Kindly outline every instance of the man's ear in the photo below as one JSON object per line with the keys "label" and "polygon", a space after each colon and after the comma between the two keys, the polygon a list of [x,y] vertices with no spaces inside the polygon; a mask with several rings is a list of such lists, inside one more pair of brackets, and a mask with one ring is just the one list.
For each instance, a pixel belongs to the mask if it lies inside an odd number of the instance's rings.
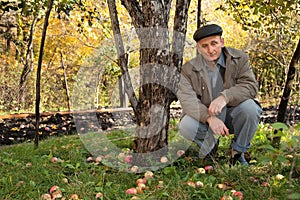
{"label": "man's ear", "polygon": [[196,43],[196,48],[198,53],[201,54],[200,51],[200,47],[199,43]]}
{"label": "man's ear", "polygon": [[221,37],[221,41],[222,47],[226,46],[224,44],[224,39],[225,38]]}

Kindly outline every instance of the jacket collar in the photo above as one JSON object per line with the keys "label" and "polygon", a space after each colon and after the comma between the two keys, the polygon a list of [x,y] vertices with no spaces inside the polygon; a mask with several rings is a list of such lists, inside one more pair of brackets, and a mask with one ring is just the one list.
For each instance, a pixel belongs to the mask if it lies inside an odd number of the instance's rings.
{"label": "jacket collar", "polygon": [[228,47],[223,47],[223,48],[222,50],[226,57],[232,57],[234,59],[240,58],[241,56],[241,54],[232,48]]}

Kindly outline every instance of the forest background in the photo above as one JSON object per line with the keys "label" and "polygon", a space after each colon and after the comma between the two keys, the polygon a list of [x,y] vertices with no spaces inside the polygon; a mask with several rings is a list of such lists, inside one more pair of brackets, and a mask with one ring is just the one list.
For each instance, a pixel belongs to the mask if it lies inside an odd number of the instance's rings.
{"label": "forest background", "polygon": [[[121,75],[120,69],[117,64],[116,51],[108,8],[106,1],[87,0],[83,1],[55,1],[54,10],[50,16],[43,58],[41,82],[41,112],[69,110],[73,86],[79,78],[78,73],[82,67],[98,66],[97,77],[94,81],[97,87],[96,96],[93,102],[86,102],[91,108],[120,107],[119,97],[116,96],[119,86],[118,82]],[[277,107],[282,96],[291,59],[294,54],[299,38],[299,4],[295,1],[271,1],[267,4],[244,1],[210,1],[206,0],[201,2],[201,24],[212,23],[217,23],[224,28],[225,45],[241,49],[249,54],[252,67],[259,84],[259,98],[263,106],[270,106]],[[0,1],[0,53],[1,57],[0,64],[0,114],[28,112],[34,113],[36,72],[43,26],[47,2],[30,0],[22,1]],[[138,58],[139,51],[131,47],[136,46],[133,36],[133,27],[130,21],[129,14],[118,1],[117,8],[121,21],[120,25],[126,49],[130,50],[130,58],[129,67],[133,69],[139,66]],[[188,60],[195,56],[196,52],[192,36],[197,27],[197,1],[192,1],[190,6],[183,62]],[[289,100],[289,106],[299,107],[299,70],[297,69],[291,86],[292,90]],[[174,17],[174,4],[171,10],[171,17]],[[91,99],[83,97],[80,101],[86,101]],[[174,21],[170,20],[170,27]]]}

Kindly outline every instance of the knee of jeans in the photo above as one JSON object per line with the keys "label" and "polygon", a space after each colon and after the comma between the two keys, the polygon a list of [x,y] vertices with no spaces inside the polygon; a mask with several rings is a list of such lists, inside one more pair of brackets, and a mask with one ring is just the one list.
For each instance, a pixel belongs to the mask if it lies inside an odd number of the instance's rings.
{"label": "knee of jeans", "polygon": [[194,130],[192,128],[188,123],[183,123],[185,122],[181,121],[178,126],[179,134],[186,138],[186,139],[193,140],[195,138],[196,134]]}
{"label": "knee of jeans", "polygon": [[232,115],[232,117],[235,117],[244,118],[248,120],[254,120],[259,119],[261,112],[262,112],[261,108],[258,107],[257,104],[254,103],[254,101],[250,101],[248,102],[243,104],[243,102],[237,109],[235,113],[233,110]]}

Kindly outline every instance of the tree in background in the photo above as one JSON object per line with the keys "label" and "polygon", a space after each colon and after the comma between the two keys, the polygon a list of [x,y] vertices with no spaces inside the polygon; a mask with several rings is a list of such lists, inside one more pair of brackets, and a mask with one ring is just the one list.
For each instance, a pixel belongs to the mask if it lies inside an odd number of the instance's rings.
{"label": "tree in background", "polygon": [[[42,110],[62,110],[67,108],[65,86],[65,82],[74,83],[74,78],[79,67],[90,52],[99,46],[99,44],[109,33],[107,12],[102,12],[106,5],[103,1],[95,6],[94,0],[80,1],[73,1],[54,1],[54,10],[50,17],[45,50],[44,54],[43,69],[48,73],[41,73],[41,106]],[[34,107],[34,89],[35,78],[32,72],[36,70],[35,64],[37,64],[38,56],[38,48],[41,40],[43,21],[48,1],[35,1],[31,0],[11,1],[5,0],[0,2],[0,37],[2,45],[0,48],[2,59],[0,72],[4,75],[0,85],[0,100],[1,104],[0,109],[4,111],[32,112]],[[61,53],[64,61],[65,70],[61,67]],[[68,75],[64,81],[64,74]]]}
{"label": "tree in background", "polygon": [[34,142],[34,147],[36,148],[38,147],[39,135],[39,131],[40,113],[40,89],[41,85],[40,84],[41,76],[41,72],[43,60],[44,49],[46,37],[47,30],[49,19],[53,5],[53,0],[50,0],[47,9],[45,17],[42,35],[40,49],[39,53],[38,66],[37,72],[36,87],[36,104],[35,108],[36,124],[36,130]]}
{"label": "tree in background", "polygon": [[[255,47],[251,50],[254,62],[258,63],[257,69],[258,71],[260,86],[265,93],[271,93],[273,96],[280,92],[281,96],[277,118],[277,122],[285,122],[286,111],[288,103],[292,99],[291,92],[299,96],[299,84],[294,84],[296,72],[296,65],[299,65],[300,51],[300,44],[299,31],[300,27],[299,22],[299,0],[291,0],[287,1],[275,0],[254,1],[250,3],[244,0],[225,0],[226,5],[220,6],[220,8],[229,14],[232,15],[237,22],[242,24],[244,28],[250,31],[257,36],[255,42]],[[280,142],[280,137],[277,137],[274,141],[273,145],[278,146]],[[298,103],[299,97],[296,96],[296,104]],[[278,88],[274,88],[274,84]]]}

